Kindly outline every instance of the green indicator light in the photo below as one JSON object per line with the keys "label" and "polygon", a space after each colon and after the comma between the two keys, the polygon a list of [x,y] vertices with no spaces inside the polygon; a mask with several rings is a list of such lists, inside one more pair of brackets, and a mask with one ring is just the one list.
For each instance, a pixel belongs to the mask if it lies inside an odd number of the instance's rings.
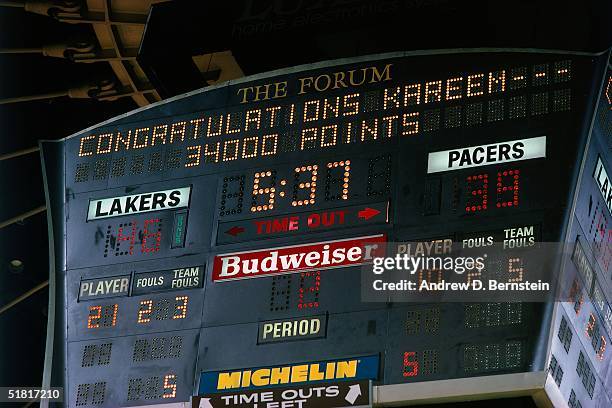
{"label": "green indicator light", "polygon": [[182,237],[184,225],[184,215],[180,213],[177,217],[176,224],[176,228],[174,236],[175,240],[175,244],[180,244],[182,240]]}
{"label": "green indicator light", "polygon": [[183,247],[185,239],[187,216],[187,212],[180,212],[174,214],[174,219],[172,247],[173,248]]}

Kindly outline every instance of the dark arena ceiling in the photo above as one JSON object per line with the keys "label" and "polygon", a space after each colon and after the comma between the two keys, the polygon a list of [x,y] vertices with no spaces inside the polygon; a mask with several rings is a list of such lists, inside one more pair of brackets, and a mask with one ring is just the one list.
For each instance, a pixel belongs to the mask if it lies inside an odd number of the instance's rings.
{"label": "dark arena ceiling", "polygon": [[[39,155],[35,149],[40,139],[59,139],[117,115],[184,92],[231,79],[275,69],[324,60],[393,51],[459,48],[532,48],[598,52],[612,46],[610,22],[612,4],[609,0],[573,1],[532,0],[492,1],[419,0],[241,1],[70,0],[26,1],[0,1],[0,362],[0,385],[40,386],[43,369],[47,316],[49,253],[44,191]],[[40,289],[6,311],[2,307],[32,289]]]}

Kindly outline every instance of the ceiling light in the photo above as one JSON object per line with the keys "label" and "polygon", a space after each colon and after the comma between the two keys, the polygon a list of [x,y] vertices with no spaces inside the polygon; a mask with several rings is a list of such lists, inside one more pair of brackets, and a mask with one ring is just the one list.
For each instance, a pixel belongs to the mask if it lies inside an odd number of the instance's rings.
{"label": "ceiling light", "polygon": [[9,268],[12,273],[19,273],[23,271],[24,265],[22,261],[18,259],[14,259],[9,262]]}

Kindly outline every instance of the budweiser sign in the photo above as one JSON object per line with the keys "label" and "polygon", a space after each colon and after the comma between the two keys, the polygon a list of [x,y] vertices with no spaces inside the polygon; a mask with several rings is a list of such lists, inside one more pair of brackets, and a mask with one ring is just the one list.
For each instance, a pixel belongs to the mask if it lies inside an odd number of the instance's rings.
{"label": "budweiser sign", "polygon": [[320,270],[365,264],[370,262],[374,256],[382,256],[385,251],[386,236],[383,234],[355,238],[281,247],[263,250],[239,252],[217,255],[214,260],[213,271],[213,282],[253,278],[279,274],[294,273],[312,270]]}

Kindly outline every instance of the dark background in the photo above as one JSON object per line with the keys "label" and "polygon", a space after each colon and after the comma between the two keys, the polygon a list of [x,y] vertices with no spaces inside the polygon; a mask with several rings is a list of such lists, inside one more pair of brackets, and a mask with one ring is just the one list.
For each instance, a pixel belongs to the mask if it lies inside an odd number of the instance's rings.
{"label": "dark background", "polygon": [[[98,122],[137,107],[130,98],[125,98],[112,102],[59,98],[50,100],[0,105],[0,155],[36,146],[39,139],[59,139]],[[46,334],[48,290],[44,289],[0,315],[0,385],[39,386],[41,382]],[[3,305],[47,279],[49,274],[47,227],[46,213],[43,212],[0,230],[0,305]],[[0,54],[0,98],[22,96],[63,90],[94,77],[105,77],[110,69],[106,64],[76,64],[64,59],[50,58],[34,54],[22,54],[14,55]],[[0,220],[3,221],[45,204],[44,189],[39,154],[35,153],[0,162]],[[34,47],[71,37],[89,30],[90,26],[64,24],[47,17],[27,13],[21,8],[0,8],[0,48]],[[25,266],[20,273],[12,273],[8,263],[14,259],[22,260]]]}

